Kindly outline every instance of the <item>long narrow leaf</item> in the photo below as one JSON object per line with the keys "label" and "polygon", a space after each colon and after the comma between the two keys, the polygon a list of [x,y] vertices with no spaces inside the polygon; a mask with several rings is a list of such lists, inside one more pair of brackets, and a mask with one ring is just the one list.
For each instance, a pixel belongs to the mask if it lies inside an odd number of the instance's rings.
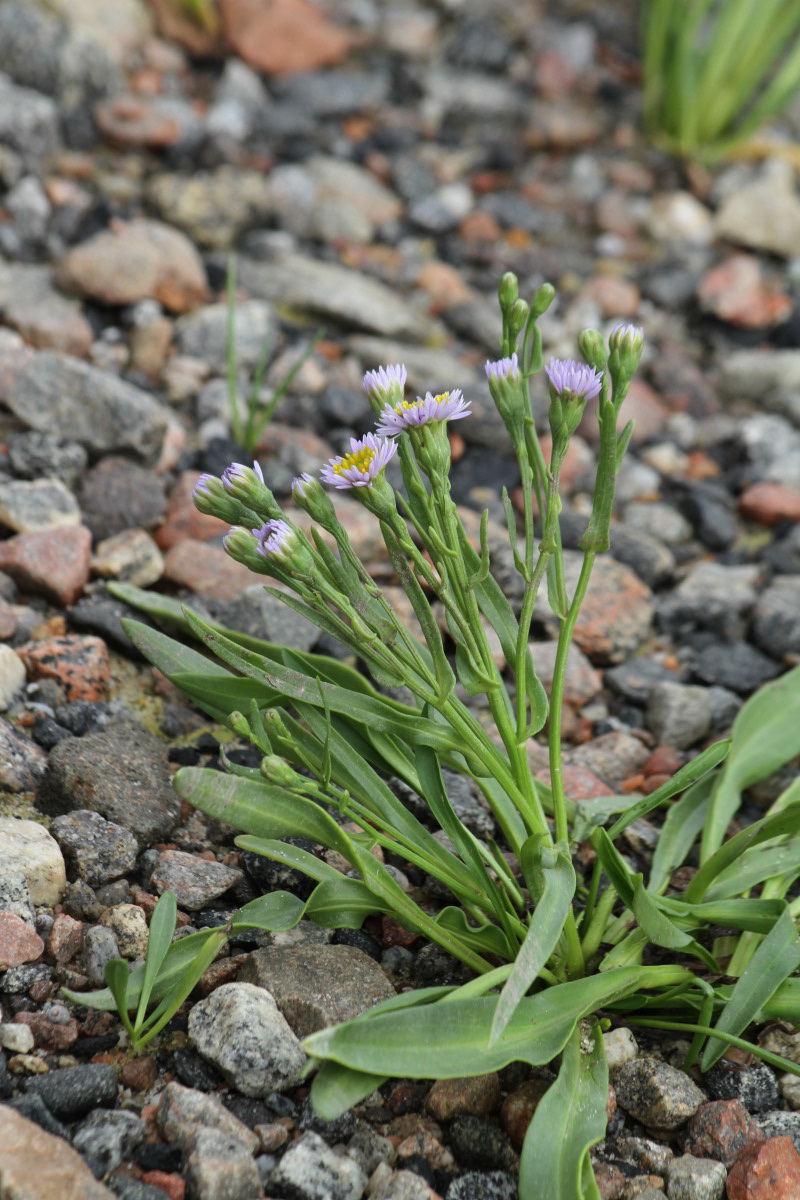
{"label": "long narrow leaf", "polygon": [[174,891],[165,891],[158,900],[151,916],[141,994],[135,1020],[135,1027],[140,1026],[144,1020],[152,989],[172,941],[177,921],[177,901]]}
{"label": "long narrow leaf", "polygon": [[[538,1104],[524,1141],[521,1155],[519,1184],[521,1197],[545,1197],[549,1200],[601,1200],[589,1159],[589,1149],[605,1136],[607,1122],[608,1072],[602,1035],[598,1023],[594,1020],[588,1030],[584,1025],[577,1025],[567,1043],[557,1079]],[[585,1047],[587,1040],[592,1044],[590,1050]]]}
{"label": "long narrow leaf", "polygon": [[333,1120],[366,1098],[386,1081],[386,1077],[366,1072],[357,1071],[327,1060],[321,1066],[314,1079],[311,1089],[311,1099],[315,1113],[325,1120]]}

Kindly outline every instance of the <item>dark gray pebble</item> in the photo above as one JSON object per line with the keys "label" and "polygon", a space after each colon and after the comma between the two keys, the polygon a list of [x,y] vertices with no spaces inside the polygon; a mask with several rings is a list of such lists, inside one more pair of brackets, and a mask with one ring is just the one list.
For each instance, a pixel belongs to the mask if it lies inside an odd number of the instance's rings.
{"label": "dark gray pebble", "polygon": [[728,1064],[723,1060],[714,1066],[704,1077],[704,1084],[711,1096],[716,1099],[738,1099],[749,1112],[763,1112],[776,1107],[779,1097],[777,1080],[771,1068],[764,1063],[755,1063],[748,1067],[741,1068],[734,1064]]}
{"label": "dark gray pebble", "polygon": [[449,1128],[447,1140],[450,1148],[457,1160],[466,1167],[490,1170],[506,1170],[513,1169],[517,1161],[516,1155],[506,1134],[497,1126],[483,1119],[472,1116],[460,1116],[453,1121]]}
{"label": "dark gray pebble", "polygon": [[732,644],[718,643],[709,646],[700,653],[694,667],[694,674],[704,682],[718,685],[743,695],[748,694],[779,673],[779,665],[747,642],[737,642]]}
{"label": "dark gray pebble", "polygon": [[68,1129],[54,1117],[41,1097],[36,1094],[18,1096],[9,1102],[9,1107],[14,1108],[24,1116],[49,1133],[69,1141],[70,1137]]}
{"label": "dark gray pebble", "polygon": [[25,964],[9,968],[4,973],[0,973],[0,991],[8,995],[18,995],[28,992],[35,982],[42,980],[50,980],[52,976],[52,968],[44,964]]}
{"label": "dark gray pebble", "polygon": [[162,520],[166,505],[166,495],[163,481],[158,475],[120,456],[111,456],[102,460],[85,475],[78,495],[84,522],[91,530],[96,540],[101,540],[133,527],[151,529]]}
{"label": "dark gray pebble", "polygon": [[765,1138],[781,1137],[786,1136],[791,1138],[796,1148],[800,1151],[800,1113],[780,1110],[761,1112],[758,1118],[758,1124],[762,1131]]}
{"label": "dark gray pebble", "polygon": [[176,1073],[181,1083],[196,1090],[204,1092],[215,1092],[222,1082],[222,1076],[193,1049],[177,1049],[174,1054],[174,1060]]}
{"label": "dark gray pebble", "polygon": [[121,1200],[167,1200],[168,1194],[163,1189],[115,1171],[106,1181],[108,1185]]}
{"label": "dark gray pebble", "polygon": [[80,809],[55,818],[51,823],[51,832],[68,861],[72,864],[79,877],[95,888],[132,870],[136,862],[138,848],[135,836],[124,827],[106,819],[97,812],[86,809]]}
{"label": "dark gray pebble", "polygon": [[517,1200],[517,1183],[514,1177],[506,1172],[498,1171],[489,1173],[470,1172],[454,1180],[450,1185],[445,1196],[445,1200]]}
{"label": "dark gray pebble", "polygon": [[112,1067],[104,1064],[90,1064],[82,1066],[62,1069],[26,1080],[21,1084],[26,1094],[38,1094],[55,1116],[75,1121],[97,1107],[112,1107],[116,1104],[118,1093],[117,1075]]}
{"label": "dark gray pebble", "polygon": [[357,1120],[351,1108],[335,1119],[330,1121],[322,1118],[316,1113],[309,1099],[303,1102],[298,1117],[298,1123],[301,1130],[310,1130],[322,1137],[328,1144],[332,1146],[340,1142],[346,1142],[352,1137],[356,1129]]}
{"label": "dark gray pebble", "polygon": [[675,673],[653,659],[645,657],[635,657],[606,671],[604,677],[606,684],[615,692],[633,703],[642,704],[646,703],[653,688],[658,684],[664,682],[675,681]]}

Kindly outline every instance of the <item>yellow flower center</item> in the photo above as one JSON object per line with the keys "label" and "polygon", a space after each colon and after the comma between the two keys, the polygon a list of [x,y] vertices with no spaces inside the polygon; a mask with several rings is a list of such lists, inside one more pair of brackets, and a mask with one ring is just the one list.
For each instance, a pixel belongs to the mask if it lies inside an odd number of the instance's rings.
{"label": "yellow flower center", "polygon": [[[424,401],[419,399],[411,402],[403,401],[399,404],[395,406],[395,412],[401,414],[405,411],[410,411],[419,408]],[[445,392],[432,397],[437,404],[441,404],[449,399],[450,393]]]}
{"label": "yellow flower center", "polygon": [[375,451],[366,445],[359,450],[343,456],[340,461],[333,466],[333,470],[336,474],[344,475],[347,470],[355,469],[360,472],[367,473],[375,455]]}

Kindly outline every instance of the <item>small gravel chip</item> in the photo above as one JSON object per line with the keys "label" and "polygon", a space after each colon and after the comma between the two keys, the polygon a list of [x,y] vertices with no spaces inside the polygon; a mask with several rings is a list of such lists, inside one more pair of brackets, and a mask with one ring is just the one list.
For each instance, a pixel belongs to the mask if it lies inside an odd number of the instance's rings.
{"label": "small gravel chip", "polygon": [[724,1200],[727,1172],[722,1163],[685,1154],[668,1165],[667,1174],[667,1194],[670,1200]]}
{"label": "small gravel chip", "polygon": [[82,1066],[60,1069],[24,1082],[21,1087],[28,1094],[37,1094],[55,1116],[67,1120],[76,1120],[98,1107],[112,1107],[116,1104],[118,1089],[117,1076],[113,1067],[103,1064],[90,1064]]}
{"label": "small gravel chip", "polygon": [[639,1052],[638,1045],[634,1036],[630,1029],[623,1027],[619,1027],[603,1034],[603,1039],[608,1066],[610,1071],[618,1068],[637,1057]]}
{"label": "small gravel chip", "polygon": [[503,1172],[480,1173],[470,1172],[454,1180],[449,1186],[444,1200],[517,1200],[517,1182],[509,1173]]}
{"label": "small gravel chip", "polygon": [[214,1096],[205,1095],[201,1092],[170,1081],[161,1094],[157,1114],[158,1127],[166,1141],[186,1151],[195,1132],[201,1128],[212,1129],[234,1139],[251,1155],[258,1148],[258,1138]]}
{"label": "small gravel chip", "polygon": [[151,882],[154,889],[160,893],[170,889],[175,893],[179,907],[191,911],[196,911],[222,895],[243,878],[243,871],[176,850],[162,851],[152,873]]}
{"label": "small gravel chip", "polygon": [[200,1127],[194,1132],[188,1143],[184,1171],[189,1193],[198,1200],[248,1200],[261,1195],[260,1177],[256,1163],[239,1140],[216,1129]]}
{"label": "small gravel chip", "polygon": [[145,1124],[136,1114],[125,1109],[115,1110],[97,1110],[89,1114],[81,1123],[72,1138],[73,1146],[86,1157],[101,1165],[105,1173],[113,1170],[123,1162],[131,1157],[147,1132]]}
{"label": "small gravel chip", "polygon": [[93,887],[97,887],[111,880],[117,879],[135,868],[138,849],[135,836],[125,827],[108,820],[96,812],[86,809],[78,809],[54,819],[51,823],[51,831],[66,857],[72,864],[78,876]]}
{"label": "small gravel chip", "polygon": [[738,1099],[749,1112],[763,1112],[775,1108],[778,1102],[778,1087],[776,1075],[770,1067],[763,1063],[758,1063],[742,1068],[735,1064],[728,1064],[723,1058],[705,1075],[704,1082],[711,1096],[717,1099]]}
{"label": "small gravel chip", "polygon": [[276,1195],[290,1195],[297,1200],[359,1200],[367,1183],[367,1177],[358,1164],[349,1156],[336,1154],[318,1135],[308,1131],[288,1149],[269,1179],[269,1193]]}
{"label": "small gravel chip", "polygon": [[624,1064],[613,1076],[613,1083],[617,1093],[618,1104],[646,1127],[661,1130],[671,1130],[679,1128],[695,1113],[706,1098],[704,1094],[685,1073],[654,1057],[641,1057]]}
{"label": "small gravel chip", "polygon": [[673,746],[678,749],[687,749],[707,736],[711,725],[711,702],[707,688],[672,682],[663,682],[655,685],[649,695],[647,709],[647,722],[658,744]]}
{"label": "small gravel chip", "polygon": [[800,1151],[800,1113],[788,1112],[781,1110],[775,1110],[761,1113],[758,1118],[758,1124],[765,1138],[769,1139],[777,1137],[790,1137],[796,1148]]}

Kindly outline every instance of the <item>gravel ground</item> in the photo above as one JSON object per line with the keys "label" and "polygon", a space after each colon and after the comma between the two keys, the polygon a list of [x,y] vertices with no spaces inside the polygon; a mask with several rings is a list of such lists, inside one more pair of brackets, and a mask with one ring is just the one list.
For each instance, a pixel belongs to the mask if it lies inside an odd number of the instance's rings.
{"label": "gravel ground", "polygon": [[[800,109],[789,113],[770,154],[715,168],[682,167],[641,141],[635,4],[461,0],[218,1],[225,35],[210,39],[164,1],[0,0],[0,1036],[0,1193],[9,1200],[165,1200],[482,1200],[513,1200],[520,1141],[551,1073],[516,1067],[478,1079],[390,1083],[355,1112],[325,1124],[309,1109],[298,1039],[408,986],[459,979],[459,964],[385,918],[334,933],[303,924],[290,934],[236,937],[159,1040],[139,1059],[129,1056],[117,1017],[65,1001],[59,990],[100,987],[108,958],[141,959],[157,895],[174,889],[183,933],[217,924],[239,905],[277,886],[307,895],[305,879],[243,851],[200,813],[182,811],[169,782],[179,764],[220,765],[220,731],[138,658],[119,623],[130,611],[106,590],[113,579],[175,595],[230,625],[302,649],[332,647],[221,550],[222,524],[192,509],[194,480],[243,456],[231,438],[225,377],[227,252],[238,250],[237,340],[243,396],[266,336],[272,339],[265,400],[320,327],[325,332],[262,435],[257,457],[278,497],[298,472],[315,471],[370,419],[360,377],[378,363],[405,361],[415,391],[462,387],[475,412],[453,432],[453,491],[469,522],[488,506],[495,567],[514,600],[499,490],[519,484],[502,425],[489,402],[481,363],[497,353],[496,281],[507,268],[519,273],[524,295],[548,278],[560,296],[542,323],[546,354],[570,358],[580,329],[629,321],[645,327],[646,355],[626,406],[637,427],[621,476],[611,554],[599,562],[569,665],[565,718],[568,787],[580,798],[655,787],[707,742],[726,734],[746,696],[800,660],[800,201],[785,146],[800,126]],[[721,1063],[703,1078],[676,1072],[685,1046],[609,1031],[610,1134],[594,1155],[603,1200],[791,1200],[800,1194],[800,1086],[758,1062]],[[597,438],[587,418],[566,458],[563,529],[568,579],[589,507]],[[407,610],[371,518],[344,496],[338,506],[356,548],[404,614]],[[535,616],[536,658],[545,682],[554,658],[555,621],[543,601]],[[481,837],[494,833],[491,817],[469,791],[450,782],[466,822]],[[761,1034],[769,1047],[800,1063],[800,1035],[777,1027]],[[641,821],[629,852],[645,865],[658,830]],[[532,769],[546,770],[543,747],[531,745]]]}

